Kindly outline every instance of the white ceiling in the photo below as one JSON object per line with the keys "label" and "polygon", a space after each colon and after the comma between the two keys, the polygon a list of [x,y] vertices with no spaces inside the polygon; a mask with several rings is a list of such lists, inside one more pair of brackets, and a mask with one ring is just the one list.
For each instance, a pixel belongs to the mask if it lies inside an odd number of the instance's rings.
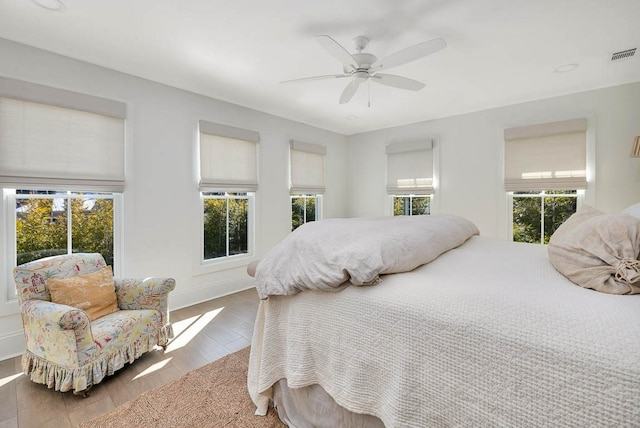
{"label": "white ceiling", "polygon": [[[611,63],[611,53],[640,46],[640,0],[224,0],[63,0],[65,9],[54,13],[36,5],[33,0],[0,0],[0,37],[22,43],[162,83],[348,135],[383,128],[619,84],[640,81],[640,51],[632,58]],[[350,103],[340,106],[337,101],[348,79],[325,80],[294,84],[278,83],[289,79],[342,72],[342,66],[317,43],[312,36],[326,33],[352,52],[352,39],[361,34],[371,38],[367,50],[381,58],[399,50],[440,36],[448,42],[447,49],[387,72],[422,81],[428,85],[418,93],[375,84],[363,84]],[[553,72],[557,67],[572,63],[580,66],[568,74]]]}

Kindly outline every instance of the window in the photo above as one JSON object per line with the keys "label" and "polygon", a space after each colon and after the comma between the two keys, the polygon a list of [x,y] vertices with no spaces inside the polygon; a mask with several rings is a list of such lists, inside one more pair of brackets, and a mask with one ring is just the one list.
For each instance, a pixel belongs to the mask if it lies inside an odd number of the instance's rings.
{"label": "window", "polygon": [[321,195],[312,195],[300,194],[300,195],[291,195],[292,225],[292,231],[296,229],[303,224],[309,222],[319,220],[320,218],[319,214],[321,210]]}
{"label": "window", "polygon": [[518,242],[536,243],[547,244],[551,236],[555,231],[569,216],[575,212],[581,200],[582,192],[574,190],[560,191],[547,190],[538,192],[515,192],[511,193],[512,209],[512,231],[513,241]]}
{"label": "window", "polygon": [[322,194],[325,190],[324,175],[324,164],[326,152],[326,146],[292,140],[290,144],[290,181],[292,230],[307,222],[319,220],[322,218]]}
{"label": "window", "polygon": [[574,212],[581,203],[587,186],[586,137],[587,122],[585,118],[567,121],[516,128],[505,129],[505,188],[508,193],[510,205],[510,234],[513,241],[546,244],[555,230]]}
{"label": "window", "polygon": [[[120,246],[121,202],[122,194],[102,192],[82,192],[39,190],[16,190],[4,188],[3,191],[8,223],[6,246],[8,272],[4,272],[12,282],[11,267],[45,257],[82,252],[99,252],[113,268],[115,275],[119,275]],[[16,299],[15,288],[10,286],[6,294],[7,299]]]}
{"label": "window", "polygon": [[396,216],[405,215],[409,216],[414,215],[430,215],[431,195],[391,195],[393,203],[393,215]]}
{"label": "window", "polygon": [[102,254],[108,264],[114,266],[114,194],[49,191],[31,191],[17,190],[14,197],[15,217],[15,252],[17,265],[48,256],[81,252],[97,252]]}
{"label": "window", "polygon": [[259,138],[259,133],[214,123],[199,121],[200,131],[200,188],[202,204],[202,261],[223,260],[252,253],[254,196],[258,186],[257,154]]}
{"label": "window", "polygon": [[434,189],[434,167],[433,144],[432,140],[422,140],[407,142],[391,143],[386,146],[387,162],[387,191],[390,197],[393,215],[428,215],[431,211],[431,200]]}
{"label": "window", "polygon": [[207,260],[249,253],[249,217],[250,197],[249,193],[203,192],[204,243],[204,260]]}
{"label": "window", "polygon": [[[121,196],[125,186],[125,130],[126,104],[120,102],[8,78],[0,77],[0,182],[3,210],[8,220],[4,229],[6,236],[2,241],[1,253],[6,255],[3,276],[11,279],[11,267],[46,256],[78,252],[100,252],[118,275]],[[5,295],[9,298],[15,298],[15,292],[12,286]]]}

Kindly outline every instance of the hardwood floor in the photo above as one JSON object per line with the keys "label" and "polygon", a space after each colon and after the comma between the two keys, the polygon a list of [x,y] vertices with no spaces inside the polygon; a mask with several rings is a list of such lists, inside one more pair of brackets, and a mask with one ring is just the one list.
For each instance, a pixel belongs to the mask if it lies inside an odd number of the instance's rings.
{"label": "hardwood floor", "polygon": [[259,301],[255,288],[171,312],[170,319],[174,326],[175,336],[164,353],[160,348],[140,357],[134,364],[128,365],[92,388],[89,398],[82,398],[69,392],[61,393],[32,382],[21,372],[20,357],[0,361],[0,428],[13,427],[27,428],[44,427],[61,428],[74,427],[81,422],[107,412],[146,391],[163,385],[192,370],[250,345],[256,313]]}

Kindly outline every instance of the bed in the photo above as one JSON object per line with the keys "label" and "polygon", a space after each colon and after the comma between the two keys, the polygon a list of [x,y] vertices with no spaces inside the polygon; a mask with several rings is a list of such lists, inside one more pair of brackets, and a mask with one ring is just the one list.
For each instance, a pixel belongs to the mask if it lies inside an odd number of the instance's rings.
{"label": "bed", "polygon": [[[256,267],[256,286],[262,299],[259,306],[249,362],[248,388],[259,415],[274,403],[281,418],[289,427],[326,426],[349,426],[352,427],[520,426],[640,426],[640,295],[609,294],[578,286],[551,265],[547,246],[508,242],[479,236],[471,227],[454,243],[427,262],[405,272],[389,273],[388,253],[371,278],[318,289],[295,277],[296,289],[278,293],[278,287],[268,286],[270,253]],[[289,237],[274,251],[278,266],[276,279],[286,276],[283,272],[284,260],[299,261],[295,255],[283,259],[282,246],[291,245]],[[438,241],[438,236],[417,234],[416,242]],[[349,279],[350,270],[343,266],[332,266]],[[374,253],[395,245],[386,243],[374,249]],[[327,254],[345,259],[333,248]],[[349,242],[350,236],[342,232],[341,242]],[[318,268],[302,266],[303,272]],[[634,238],[640,246],[640,232]]]}

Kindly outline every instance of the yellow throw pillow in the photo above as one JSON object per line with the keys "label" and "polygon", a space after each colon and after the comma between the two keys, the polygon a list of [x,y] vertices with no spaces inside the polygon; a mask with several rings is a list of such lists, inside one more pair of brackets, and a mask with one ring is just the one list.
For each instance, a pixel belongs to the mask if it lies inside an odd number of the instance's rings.
{"label": "yellow throw pillow", "polygon": [[51,294],[51,298],[52,302],[72,306],[85,311],[91,320],[93,320],[118,310],[117,299],[111,265],[100,270],[89,274],[62,279],[52,278],[45,280]]}

